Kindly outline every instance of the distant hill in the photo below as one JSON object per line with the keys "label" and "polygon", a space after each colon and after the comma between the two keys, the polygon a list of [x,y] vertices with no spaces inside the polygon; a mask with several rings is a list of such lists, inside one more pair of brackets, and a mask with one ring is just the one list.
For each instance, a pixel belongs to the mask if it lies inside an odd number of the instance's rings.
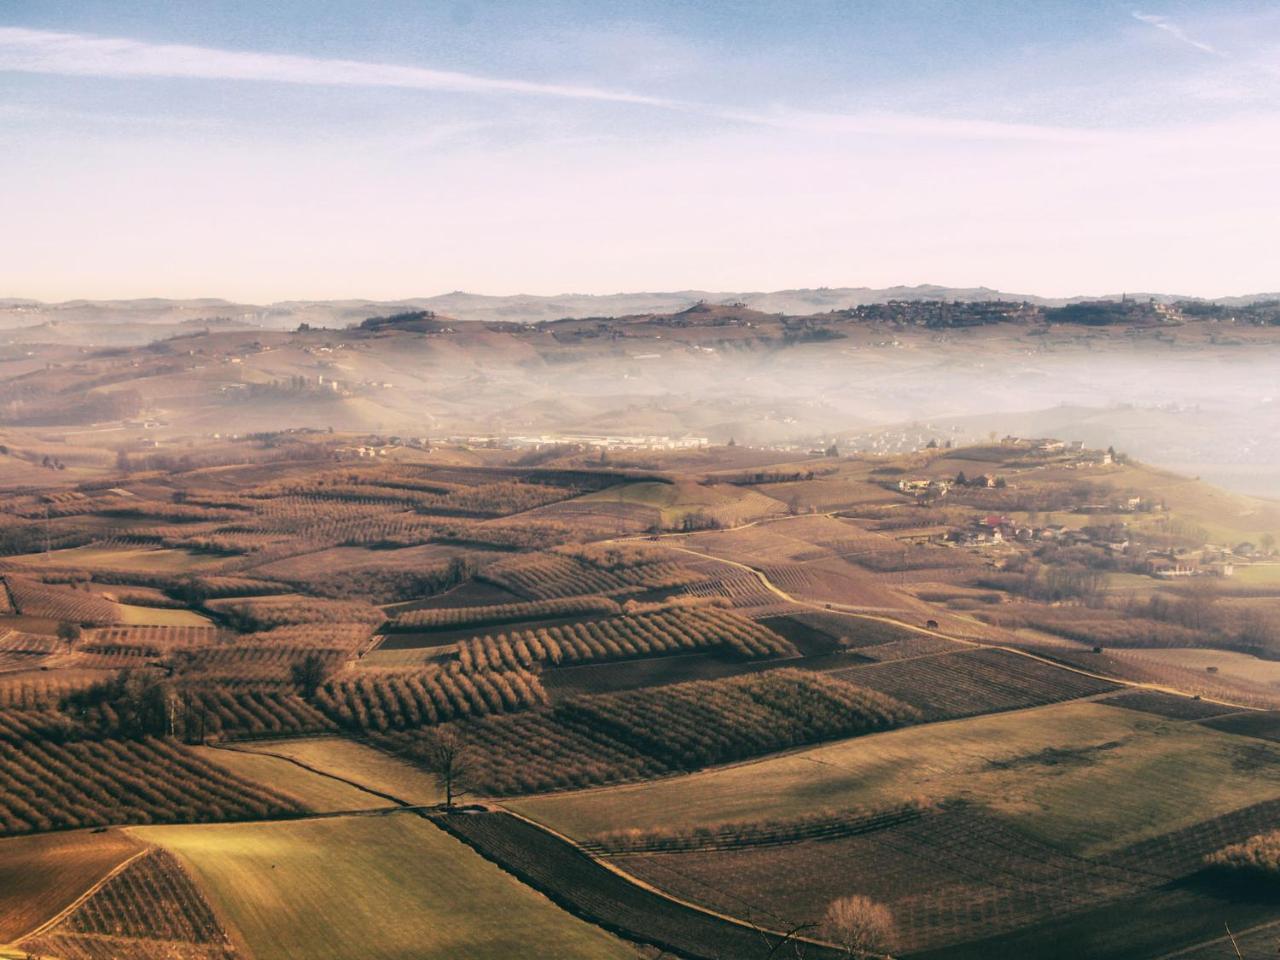
{"label": "distant hill", "polygon": [[[501,321],[525,323],[568,318],[610,317],[676,313],[702,301],[714,304],[739,304],[764,313],[804,315],[896,300],[943,300],[961,302],[1004,300],[1056,307],[1092,300],[1119,300],[1122,293],[1090,297],[1048,298],[981,287],[961,288],[927,285],[880,288],[840,287],[754,292],[691,290],[590,295],[586,294],[490,296],[459,291],[435,296],[389,301],[362,299],[336,300],[294,300],[265,304],[240,303],[214,298],[179,300],[149,298],[130,300],[77,300],[55,303],[16,298],[0,300],[0,330],[50,325],[42,340],[84,342],[77,329],[87,324],[167,326],[202,323],[292,330],[301,323],[340,328],[374,317],[425,311],[462,321]],[[1212,302],[1236,307],[1263,300],[1280,298],[1280,292],[1225,298]],[[1128,293],[1129,299],[1167,303],[1188,298],[1170,294]]]}

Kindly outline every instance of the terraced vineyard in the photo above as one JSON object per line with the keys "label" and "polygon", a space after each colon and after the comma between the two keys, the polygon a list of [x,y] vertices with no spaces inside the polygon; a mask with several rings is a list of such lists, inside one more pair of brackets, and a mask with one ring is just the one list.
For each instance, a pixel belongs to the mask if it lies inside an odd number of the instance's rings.
{"label": "terraced vineyard", "polygon": [[546,703],[546,695],[537,677],[525,671],[487,671],[471,674],[438,668],[413,671],[377,673],[373,672],[357,677],[331,680],[321,687],[316,698],[317,706],[344,728],[359,731],[400,730],[441,723],[460,718],[527,709]]}
{"label": "terraced vineyard", "polygon": [[562,553],[538,553],[500,561],[485,568],[479,575],[480,579],[534,600],[552,599],[588,594],[620,596],[654,590],[675,588],[700,580],[699,575],[659,556],[621,558],[615,563],[592,563],[583,557]]}
{"label": "terraced vineyard", "polygon": [[[775,949],[787,939],[768,931],[701,912],[642,888],[603,867],[586,854],[534,825],[505,813],[480,813],[438,817],[440,823],[487,858],[510,871],[571,912],[638,941],[651,944],[697,960],[718,960],[726,955],[748,957]],[[841,955],[834,949],[808,944],[805,956],[819,960],[834,960]]]}
{"label": "terraced vineyard", "polygon": [[536,663],[551,666],[630,659],[704,650],[719,650],[741,659],[796,657],[799,652],[787,641],[765,627],[721,608],[678,607],[653,613],[523,631],[507,635],[477,637],[458,644],[458,659],[464,671],[529,668]]}
{"label": "terraced vineyard", "polygon": [[764,616],[786,612],[791,608],[789,604],[766,588],[754,574],[742,572],[705,580],[687,586],[683,589],[689,596],[712,598],[725,598],[736,609],[743,610],[754,616]]}
{"label": "terraced vineyard", "polygon": [[40,710],[56,708],[62,699],[73,692],[93,683],[96,677],[87,671],[82,671],[72,674],[67,671],[61,671],[51,676],[39,672],[33,676],[25,673],[0,680],[0,707],[15,710]]}
{"label": "terraced vineyard", "polygon": [[0,634],[0,672],[26,670],[38,666],[40,662],[58,649],[59,643],[52,637],[36,635],[14,630],[7,630]]}
{"label": "terraced vineyard", "polygon": [[[476,790],[490,795],[507,795],[593,785],[687,770],[749,757],[802,744],[888,729],[918,719],[917,711],[887,696],[818,674],[788,669],[778,669],[721,680],[697,681],[620,693],[572,697],[557,703],[549,713],[519,714],[458,723],[453,726],[471,748],[468,752],[469,781]],[[377,738],[379,745],[410,760],[420,758],[421,740],[413,731]]]}
{"label": "terraced vineyard", "polygon": [[11,602],[15,610],[22,615],[85,624],[106,624],[120,621],[119,607],[111,601],[91,593],[60,585],[47,584],[24,577],[8,574],[3,579]]}
{"label": "terraced vineyard", "polygon": [[1105,700],[1109,704],[1173,719],[1190,720],[1201,720],[1236,713],[1235,708],[1185,696],[1150,690],[1128,690]]}
{"label": "terraced vineyard", "polygon": [[382,611],[373,605],[359,602],[292,596],[266,596],[214,600],[208,601],[206,606],[242,632],[267,631],[298,625],[321,626],[356,624],[376,625],[384,619]]}
{"label": "terraced vineyard", "polygon": [[394,629],[417,630],[441,630],[471,627],[481,627],[528,620],[536,620],[589,615],[611,615],[621,613],[621,608],[617,602],[606,597],[579,596],[574,597],[487,606],[418,609],[404,612],[395,617],[391,625]]}
{"label": "terraced vineyard", "polygon": [[[905,954],[1030,925],[1159,886],[1165,878],[1110,862],[1093,862],[1067,856],[1018,832],[980,811],[961,807],[903,820],[888,820],[864,832],[782,845],[758,846],[747,844],[694,852],[658,852],[617,857],[615,863],[644,880],[714,910],[771,919],[776,925],[820,921],[823,905],[838,896],[859,894],[889,905],[895,920],[897,950]],[[875,863],[875,870],[851,871],[840,867],[852,863]]]}
{"label": "terraced vineyard", "polygon": [[199,889],[191,881],[171,853],[154,848],[135,859],[53,927],[22,942],[21,947],[31,954],[61,957],[70,960],[110,960],[122,956],[144,960],[235,960],[236,950]]}
{"label": "terraced vineyard", "polygon": [[[637,780],[669,773],[668,765],[621,741],[577,723],[559,713],[532,712],[486,717],[471,721],[457,728],[471,747],[469,781],[483,795],[506,796],[583,787],[612,782]],[[412,732],[375,737],[374,743],[411,761],[419,757],[420,741]]]}
{"label": "terraced vineyard", "polygon": [[1055,703],[1117,690],[1118,684],[1091,677],[1028,657],[998,649],[980,649],[926,656],[839,671],[834,675],[895,697],[919,709],[930,720],[949,719]]}
{"label": "terraced vineyard", "polygon": [[293,802],[206,764],[172,741],[152,738],[136,741],[110,740],[101,741],[83,740],[57,744],[46,739],[0,740],[0,833],[8,834],[123,823],[212,821],[287,815],[300,812]]}
{"label": "terraced vineyard", "polygon": [[76,667],[102,670],[109,669],[126,669],[144,664],[161,656],[159,648],[149,644],[138,644],[111,642],[93,642],[80,645],[68,658]]}
{"label": "terraced vineyard", "polygon": [[96,629],[92,634],[94,641],[101,643],[147,644],[162,649],[176,647],[209,645],[218,641],[223,633],[217,626],[171,625],[117,625]]}
{"label": "terraced vineyard", "polygon": [[348,657],[346,649],[283,643],[270,645],[229,644],[182,650],[173,660],[180,674],[189,682],[196,679],[217,683],[251,682],[282,683],[290,680],[292,667],[308,655],[319,657],[326,674],[333,673]]}
{"label": "terraced vineyard", "polygon": [[329,717],[293,693],[276,690],[230,690],[224,687],[209,687],[192,692],[191,710],[209,737],[236,738],[270,736],[286,736],[334,731],[337,725]]}
{"label": "terraced vineyard", "polygon": [[856,648],[859,655],[878,662],[886,662],[912,659],[957,651],[965,648],[957,642],[933,635],[920,633],[909,635],[903,639],[864,646],[860,646]]}

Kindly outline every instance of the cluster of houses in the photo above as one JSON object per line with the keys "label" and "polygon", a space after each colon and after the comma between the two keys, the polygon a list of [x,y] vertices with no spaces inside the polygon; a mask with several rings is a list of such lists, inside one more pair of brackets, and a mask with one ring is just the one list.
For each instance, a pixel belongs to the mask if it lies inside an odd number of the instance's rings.
{"label": "cluster of houses", "polygon": [[385,446],[355,445],[339,447],[334,452],[335,459],[342,460],[353,460],[376,459],[386,456],[390,448]]}
{"label": "cluster of houses", "polygon": [[1148,550],[1143,561],[1143,569],[1152,576],[1162,579],[1175,579],[1200,576],[1231,577],[1234,573],[1236,564],[1240,558],[1230,549],[1210,545],[1198,550]]}
{"label": "cluster of houses", "polygon": [[1113,556],[1129,556],[1134,570],[1162,579],[1173,579],[1202,576],[1231,577],[1239,560],[1251,558],[1254,549],[1250,543],[1234,548],[1224,548],[1211,545],[1198,549],[1145,549],[1135,556],[1134,551],[1140,546],[1132,542],[1125,523],[1073,528],[1058,524],[1038,526],[1017,522],[1004,514],[991,514],[974,520],[965,528],[934,536],[938,541],[960,546],[980,547],[1007,544],[1053,543],[1065,547],[1086,546],[1101,550]]}
{"label": "cluster of houses", "polygon": [[840,443],[841,448],[859,452],[883,455],[888,455],[913,452],[932,447],[949,447],[958,441],[958,428],[948,428],[953,435],[950,439],[938,440],[943,431],[928,424],[924,424],[905,429],[897,428],[876,430],[846,436]]}
{"label": "cluster of houses", "polygon": [[1005,543],[1053,542],[1068,546],[1092,543],[1092,539],[1082,531],[1057,524],[1038,526],[1017,522],[1004,514],[990,514],[974,520],[966,528],[950,531],[945,538],[948,542],[963,546],[984,546]]}
{"label": "cluster of houses", "polygon": [[1065,441],[1054,438],[1026,438],[1009,435],[1000,440],[1002,447],[1024,450],[1039,453],[1055,453],[1082,452],[1085,444],[1080,440]]}
{"label": "cluster of houses", "polygon": [[[681,436],[556,434],[533,436],[511,436],[498,441],[499,445],[506,447],[529,448],[535,450],[563,445],[576,445],[585,448],[616,450],[664,450],[697,449],[711,445],[709,437],[686,434]],[[490,441],[497,438],[483,438]]]}
{"label": "cluster of houses", "polygon": [[914,495],[919,499],[936,499],[946,496],[954,487],[985,488],[999,488],[1006,485],[1003,478],[994,474],[980,474],[969,478],[960,474],[953,480],[933,478],[906,478],[898,480],[897,489],[901,492]]}
{"label": "cluster of houses", "polygon": [[392,451],[402,448],[410,448],[430,451],[431,443],[428,437],[403,437],[394,435],[387,437],[372,437],[366,444],[340,446],[334,449],[334,458],[340,460],[374,460],[385,457]]}

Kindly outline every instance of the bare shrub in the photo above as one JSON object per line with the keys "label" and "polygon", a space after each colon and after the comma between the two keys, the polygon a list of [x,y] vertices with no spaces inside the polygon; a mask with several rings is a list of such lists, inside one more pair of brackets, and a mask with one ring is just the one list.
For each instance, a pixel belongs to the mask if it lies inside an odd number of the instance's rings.
{"label": "bare shrub", "polygon": [[891,911],[887,906],[862,895],[852,895],[836,899],[829,904],[824,920],[823,932],[833,942],[837,943],[850,957],[887,956],[892,947],[895,933],[895,922]]}

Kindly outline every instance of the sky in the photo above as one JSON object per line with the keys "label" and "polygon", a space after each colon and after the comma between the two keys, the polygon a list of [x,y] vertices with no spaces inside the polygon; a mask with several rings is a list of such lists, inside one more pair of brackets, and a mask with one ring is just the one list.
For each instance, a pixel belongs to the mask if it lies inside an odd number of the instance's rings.
{"label": "sky", "polygon": [[447,2],[0,0],[0,296],[46,299],[216,296],[248,302],[359,297],[393,299],[449,292],[557,294],[694,289],[733,291],[933,283],[1054,296],[1153,291],[1211,297],[1280,290],[1280,13],[1275,2],[1023,2],[880,0],[760,2]]}

